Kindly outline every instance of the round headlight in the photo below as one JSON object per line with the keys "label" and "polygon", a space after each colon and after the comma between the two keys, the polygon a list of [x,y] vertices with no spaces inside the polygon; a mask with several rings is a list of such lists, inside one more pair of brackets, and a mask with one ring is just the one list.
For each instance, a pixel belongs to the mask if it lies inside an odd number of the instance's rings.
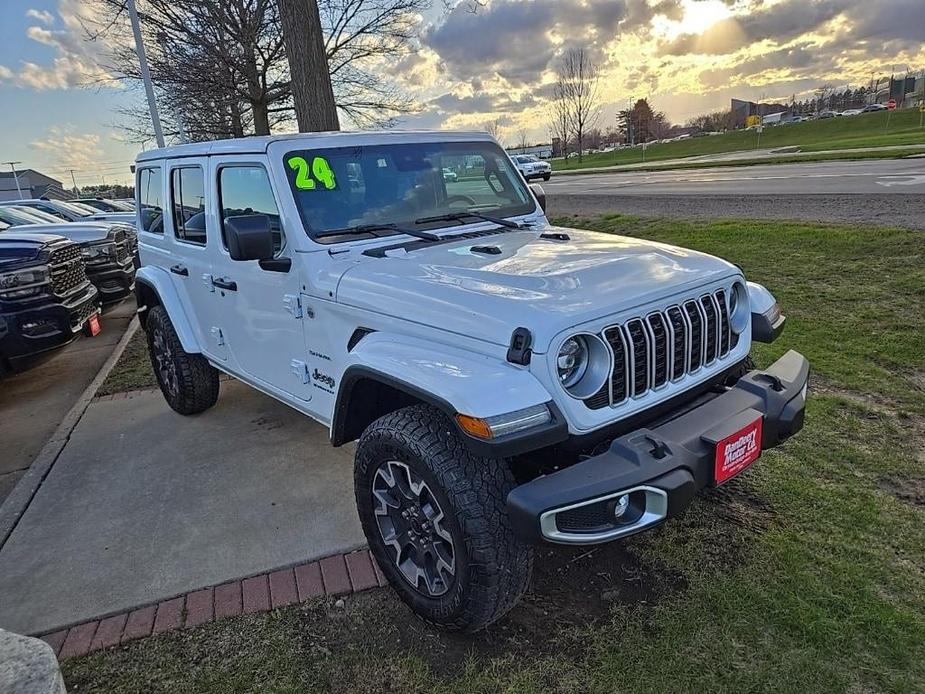
{"label": "round headlight", "polygon": [[588,333],[571,336],[562,343],[556,357],[556,368],[559,381],[568,394],[577,399],[585,399],[595,394],[605,385],[610,374],[612,358],[608,349],[600,337]]}
{"label": "round headlight", "polygon": [[747,328],[749,320],[749,304],[747,290],[744,284],[740,282],[735,282],[730,290],[729,303],[730,327],[736,334],[740,334]]}
{"label": "round headlight", "polygon": [[557,358],[557,372],[560,383],[567,389],[575,385],[583,376],[588,364],[588,348],[586,339],[582,336],[574,336],[565,341],[560,348]]}

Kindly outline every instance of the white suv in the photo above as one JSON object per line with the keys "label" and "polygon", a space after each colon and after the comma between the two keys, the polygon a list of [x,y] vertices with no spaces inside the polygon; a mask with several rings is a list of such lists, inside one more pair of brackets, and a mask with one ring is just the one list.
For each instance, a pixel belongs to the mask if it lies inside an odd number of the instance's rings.
{"label": "white suv", "polygon": [[[507,154],[485,133],[387,132],[304,134],[185,145],[142,153],[136,161],[136,188],[141,260],[135,291],[157,378],[168,404],[181,415],[199,413],[216,403],[222,370],[328,426],[335,447],[356,440],[355,497],[364,532],[381,570],[404,601],[428,621],[450,629],[475,630],[501,617],[529,585],[535,544],[598,544],[645,530],[684,510],[700,488],[723,483],[802,427],[809,366],[802,356],[791,350],[767,369],[756,370],[748,358],[752,340],[775,340],[786,320],[769,292],[722,259],[668,245],[549,225],[541,190],[527,188]],[[467,173],[448,181],[445,169]]]}
{"label": "white suv", "polygon": [[525,180],[529,181],[534,179],[541,178],[545,181],[549,181],[551,177],[551,167],[549,163],[541,160],[534,155],[513,155],[512,159],[517,169],[521,174]]}

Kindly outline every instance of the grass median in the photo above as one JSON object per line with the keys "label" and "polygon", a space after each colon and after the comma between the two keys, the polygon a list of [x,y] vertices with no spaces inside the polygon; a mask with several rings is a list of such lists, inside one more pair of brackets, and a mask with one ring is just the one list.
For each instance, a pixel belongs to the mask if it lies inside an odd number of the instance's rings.
{"label": "grass median", "polygon": [[[815,151],[875,147],[899,148],[905,145],[925,145],[925,128],[920,127],[920,114],[917,109],[903,109],[890,113],[880,112],[792,124],[765,127],[760,135],[754,130],[737,130],[720,135],[699,137],[648,146],[644,154],[641,147],[620,149],[613,152],[588,155],[579,163],[576,159],[552,161],[554,172],[586,168],[619,165],[751,150],[759,147],[763,149],[796,146],[805,151]],[[778,160],[769,160],[764,163],[774,163]]]}
{"label": "grass median", "polygon": [[775,291],[790,320],[778,344],[755,346],[757,363],[766,365],[790,347],[804,352],[814,365],[805,431],[781,448],[766,452],[755,467],[721,489],[702,494],[684,516],[644,535],[604,547],[541,551],[533,586],[521,604],[498,624],[474,637],[441,634],[422,624],[386,589],[350,597],[342,608],[324,599],[272,612],[228,619],[191,630],[161,635],[63,664],[69,690],[84,692],[562,692],[925,691],[925,379],[925,252],[920,233],[886,229],[866,230],[774,222],[684,222],[607,216],[558,222],[678,244],[726,257]]}

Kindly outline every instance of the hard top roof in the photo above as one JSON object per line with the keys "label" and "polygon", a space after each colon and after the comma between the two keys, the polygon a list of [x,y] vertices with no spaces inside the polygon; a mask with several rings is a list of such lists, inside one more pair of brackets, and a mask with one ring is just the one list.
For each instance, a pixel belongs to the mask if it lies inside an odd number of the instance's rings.
{"label": "hard top roof", "polygon": [[273,143],[280,142],[304,143],[308,147],[340,147],[354,145],[366,145],[408,142],[425,142],[487,140],[493,139],[486,132],[476,131],[396,130],[373,131],[342,131],[286,134],[282,135],[258,136],[184,144],[140,152],[136,159],[136,163],[183,157],[196,157],[226,154],[264,154]]}

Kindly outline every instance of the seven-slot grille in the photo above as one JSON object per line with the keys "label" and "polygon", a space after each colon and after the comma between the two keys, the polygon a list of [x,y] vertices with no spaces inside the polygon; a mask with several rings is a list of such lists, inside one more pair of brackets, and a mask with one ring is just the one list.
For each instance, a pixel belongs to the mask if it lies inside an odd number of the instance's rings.
{"label": "seven-slot grille", "polygon": [[71,293],[87,281],[86,273],[79,246],[75,244],[69,244],[52,252],[48,262],[51,279],[52,289],[56,295],[65,296]]}
{"label": "seven-slot grille", "polygon": [[737,344],[738,336],[731,332],[725,290],[718,290],[712,293],[689,299],[662,311],[653,312],[604,329],[602,335],[613,353],[613,370],[609,381],[596,393],[583,401],[591,409],[600,409],[608,405],[615,406],[691,374],[725,356]]}

